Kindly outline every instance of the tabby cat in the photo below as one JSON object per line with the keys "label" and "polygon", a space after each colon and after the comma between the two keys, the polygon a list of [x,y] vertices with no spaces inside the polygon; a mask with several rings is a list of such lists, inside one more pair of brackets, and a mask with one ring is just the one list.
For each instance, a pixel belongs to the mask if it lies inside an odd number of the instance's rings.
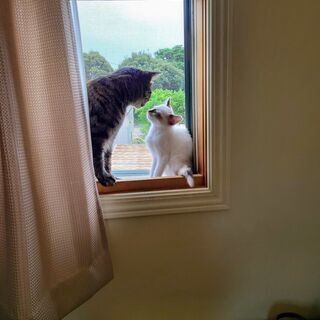
{"label": "tabby cat", "polygon": [[134,68],[123,68],[113,73],[90,81],[87,85],[89,105],[90,120],[93,160],[95,175],[98,180],[102,185],[107,186],[113,185],[116,181],[111,172],[111,159],[113,142],[122,123],[125,117],[127,107],[131,105],[137,108],[143,107],[150,98],[152,81],[160,73],[139,70]]}

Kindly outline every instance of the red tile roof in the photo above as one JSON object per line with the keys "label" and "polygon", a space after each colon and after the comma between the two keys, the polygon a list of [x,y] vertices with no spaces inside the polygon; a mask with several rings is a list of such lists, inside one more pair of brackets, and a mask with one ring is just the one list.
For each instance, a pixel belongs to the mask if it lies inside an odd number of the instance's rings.
{"label": "red tile roof", "polygon": [[145,144],[117,144],[113,150],[112,159],[112,170],[139,170],[144,169],[149,170],[151,166],[152,159],[150,154]]}

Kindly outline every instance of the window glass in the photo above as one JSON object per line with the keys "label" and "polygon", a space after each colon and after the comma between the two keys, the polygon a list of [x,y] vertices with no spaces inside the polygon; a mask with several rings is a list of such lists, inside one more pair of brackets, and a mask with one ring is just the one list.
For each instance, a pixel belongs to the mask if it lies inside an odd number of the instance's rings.
{"label": "window glass", "polygon": [[115,176],[124,179],[134,179],[148,176],[151,165],[151,157],[145,145],[145,139],[149,126],[146,116],[146,111],[154,105],[162,104],[166,99],[171,96],[174,112],[185,119],[185,46],[184,0],[149,0],[87,1],[77,1],[85,67],[87,80],[110,73],[122,67],[129,66],[151,71],[160,71],[161,75],[153,84],[153,93],[149,102],[141,109],[128,108],[128,113],[115,141],[112,162],[112,171]]}

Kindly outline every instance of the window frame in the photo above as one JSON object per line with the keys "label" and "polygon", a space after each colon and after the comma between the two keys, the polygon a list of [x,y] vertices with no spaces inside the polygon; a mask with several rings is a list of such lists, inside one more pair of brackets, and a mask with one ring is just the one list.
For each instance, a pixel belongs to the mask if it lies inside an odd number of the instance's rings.
{"label": "window frame", "polygon": [[[200,188],[207,187],[206,169],[207,165],[207,146],[205,142],[207,130],[205,103],[206,99],[207,89],[205,85],[206,81],[206,26],[206,12],[205,1],[184,0],[185,42],[185,71],[186,87],[185,85],[186,105],[190,103],[194,108],[186,108],[186,123],[193,136],[194,146],[194,172],[195,188]],[[189,187],[183,177],[161,177],[157,178],[148,178],[132,180],[118,180],[115,185],[106,187],[97,182],[97,187],[100,195],[107,194],[163,190],[185,189]]]}
{"label": "window frame", "polygon": [[[197,69],[194,92],[196,91],[195,102],[200,103],[202,107],[194,118],[198,126],[197,149],[200,151],[198,155],[198,169],[199,174],[195,175],[196,188],[187,188],[183,177],[170,177],[130,181],[120,181],[113,187],[106,188],[98,184],[103,215],[105,219],[152,215],[219,211],[228,209],[230,196],[230,120],[231,80],[230,76],[231,64],[231,42],[232,0],[192,0],[194,7],[194,35],[196,39],[196,58],[199,67],[199,59],[202,66],[200,75]],[[134,186],[128,193],[130,185]],[[203,138],[199,140],[199,136]]]}

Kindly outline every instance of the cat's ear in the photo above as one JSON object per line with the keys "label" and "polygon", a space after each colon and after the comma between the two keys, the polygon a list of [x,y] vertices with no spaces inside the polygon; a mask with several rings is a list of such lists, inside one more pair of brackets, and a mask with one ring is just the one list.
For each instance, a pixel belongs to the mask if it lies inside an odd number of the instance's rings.
{"label": "cat's ear", "polygon": [[165,106],[166,106],[172,109],[171,100],[171,98],[167,98],[169,99],[166,99],[165,104],[164,102]]}
{"label": "cat's ear", "polygon": [[161,72],[151,72],[151,80],[153,81],[157,79],[158,77],[159,79],[160,73]]}
{"label": "cat's ear", "polygon": [[174,125],[182,121],[182,117],[177,115],[169,115],[168,120],[169,125]]}
{"label": "cat's ear", "polygon": [[157,79],[160,75],[160,72],[155,72],[147,71],[148,77],[150,82],[153,83],[153,81]]}

